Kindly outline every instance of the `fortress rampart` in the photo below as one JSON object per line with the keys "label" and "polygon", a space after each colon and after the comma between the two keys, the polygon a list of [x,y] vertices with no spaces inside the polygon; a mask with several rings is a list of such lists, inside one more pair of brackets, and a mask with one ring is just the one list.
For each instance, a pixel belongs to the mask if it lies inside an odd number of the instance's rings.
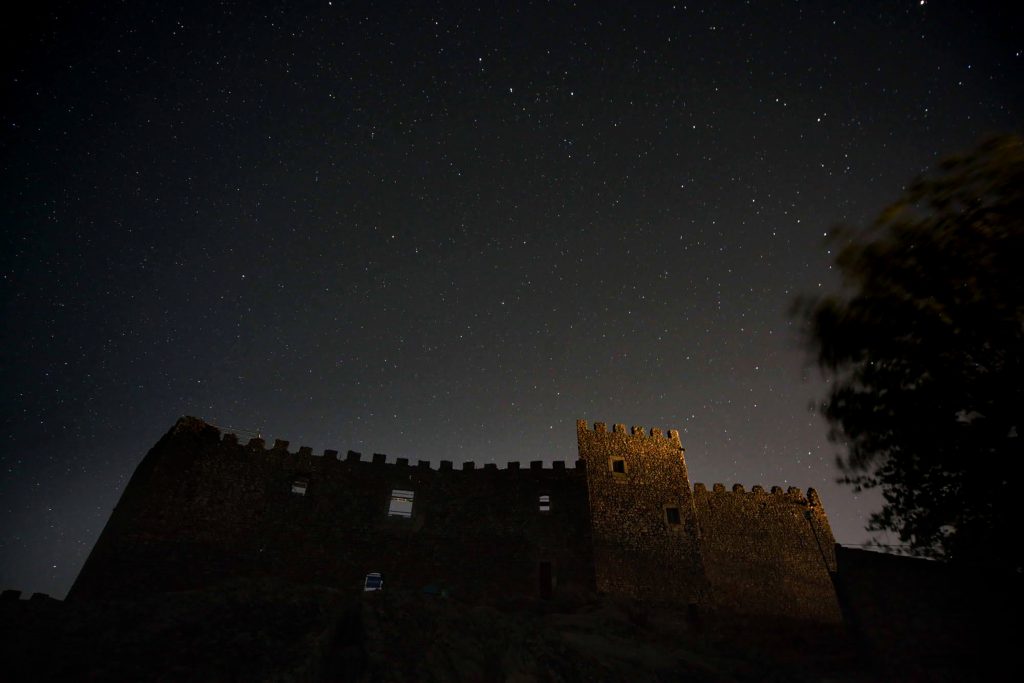
{"label": "fortress rampart", "polygon": [[712,588],[711,601],[719,608],[735,613],[768,615],[793,614],[816,621],[835,622],[841,620],[831,576],[835,569],[834,541],[818,496],[812,488],[805,498],[799,489],[774,487],[768,493],[759,485],[748,492],[738,483],[728,490],[721,484],[715,484],[710,491],[699,483],[694,486],[694,507],[701,538],[701,551],[708,583]]}
{"label": "fortress rampart", "polygon": [[[126,593],[197,587],[239,576],[273,576],[305,583],[358,587],[368,571],[380,571],[390,584],[446,587],[469,593],[499,583],[514,593],[537,593],[539,562],[550,562],[553,583],[593,583],[584,469],[558,462],[545,469],[540,461],[479,468],[467,461],[458,470],[445,460],[435,470],[426,461],[413,465],[403,458],[389,464],[381,453],[367,460],[354,451],[340,459],[334,450],[317,457],[306,447],[292,454],[283,440],[268,450],[260,438],[245,444],[194,418],[183,418],[148,454],[136,472],[70,594],[69,598],[98,597],[117,591]],[[410,516],[388,514],[393,491],[413,492]],[[547,510],[541,511],[541,496],[547,496]]]}
{"label": "fortress rampart", "polygon": [[197,418],[181,418],[140,463],[68,597],[77,600],[205,587],[239,577],[269,577],[357,590],[368,571],[382,572],[387,586],[430,587],[466,594],[500,593],[546,597],[567,590],[598,592],[660,602],[701,605],[709,609],[834,622],[840,620],[829,573],[835,570],[834,543],[822,505],[814,492],[732,488],[691,486],[678,432],[577,422],[578,458],[574,463],[485,465],[417,462],[329,450],[318,456],[305,446],[291,453],[288,442],[278,440],[269,449],[261,438],[244,443]]}

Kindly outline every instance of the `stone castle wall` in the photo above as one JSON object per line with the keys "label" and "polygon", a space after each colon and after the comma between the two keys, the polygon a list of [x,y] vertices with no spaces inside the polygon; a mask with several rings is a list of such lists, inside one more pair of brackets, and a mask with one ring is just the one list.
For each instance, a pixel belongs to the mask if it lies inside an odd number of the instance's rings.
{"label": "stone castle wall", "polygon": [[[700,602],[705,584],[700,559],[698,531],[679,433],[673,429],[666,435],[656,428],[647,433],[641,426],[628,430],[619,423],[609,431],[604,423],[595,423],[593,431],[581,420],[576,423],[580,457],[586,461],[597,588],[604,592],[647,599],[664,600],[686,604]],[[677,511],[671,518],[669,508]]]}
{"label": "stone castle wall", "polygon": [[[538,595],[575,588],[651,601],[699,605],[721,611],[834,623],[839,611],[829,572],[835,571],[834,543],[823,508],[814,493],[772,491],[691,487],[678,432],[576,423],[580,458],[574,464],[486,466],[393,462],[376,453],[369,461],[357,453],[315,455],[307,447],[291,453],[283,440],[268,449],[260,438],[245,444],[196,418],[182,418],[153,448],[138,467],[70,593],[75,600],[208,587],[225,580],[248,577],[273,577],[297,583],[359,589],[367,572],[381,572],[387,586],[415,589],[431,586],[457,594]],[[414,492],[410,517],[388,515],[394,490]]]}
{"label": "stone castle wall", "polygon": [[830,573],[835,571],[834,541],[819,499],[812,488],[805,498],[799,489],[791,487],[786,492],[775,486],[769,493],[757,485],[748,493],[738,483],[728,492],[722,484],[715,484],[711,491],[699,483],[694,486],[694,507],[700,532],[703,564],[711,590],[709,601],[716,609],[735,614],[779,615],[825,623],[840,623],[841,615]]}
{"label": "stone castle wall", "polygon": [[[575,584],[588,591],[594,586],[584,470],[558,463],[546,470],[537,461],[524,468],[513,462],[505,469],[489,466],[478,469],[466,462],[460,470],[443,461],[436,470],[429,463],[387,462],[381,454],[368,461],[352,451],[341,460],[333,450],[316,456],[307,448],[291,454],[285,441],[268,450],[258,438],[245,445],[198,420],[184,418],[150,451],[136,472],[68,597],[73,599],[201,587],[234,577],[271,576],[306,583],[357,588],[368,572],[381,572],[389,584],[411,588],[434,586],[462,595],[500,586],[503,593],[537,595],[542,563],[549,563],[552,586]],[[414,491],[410,518],[388,516],[392,490]],[[307,486],[304,494],[293,492],[293,485],[301,481]],[[549,511],[540,510],[540,496],[547,496]]]}

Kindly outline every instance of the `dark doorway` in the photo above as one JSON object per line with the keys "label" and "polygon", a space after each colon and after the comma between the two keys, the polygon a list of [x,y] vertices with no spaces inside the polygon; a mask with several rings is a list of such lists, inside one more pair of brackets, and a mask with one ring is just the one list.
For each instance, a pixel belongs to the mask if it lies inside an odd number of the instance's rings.
{"label": "dark doorway", "polygon": [[539,563],[539,571],[538,575],[539,583],[539,595],[541,599],[550,599],[552,594],[552,563],[547,561],[543,561]]}

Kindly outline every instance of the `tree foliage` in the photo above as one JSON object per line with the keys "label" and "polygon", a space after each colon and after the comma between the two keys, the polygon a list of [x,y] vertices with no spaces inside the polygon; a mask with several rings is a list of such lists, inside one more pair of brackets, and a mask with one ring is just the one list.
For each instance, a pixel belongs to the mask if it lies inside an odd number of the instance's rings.
{"label": "tree foliage", "polygon": [[831,238],[841,243],[835,262],[844,280],[838,295],[799,301],[809,347],[831,384],[821,408],[831,426],[831,438],[846,445],[846,456],[838,458],[844,481],[859,489],[880,487],[885,504],[870,520],[868,529],[895,531],[915,554],[997,564],[1020,573],[1022,566],[1016,497],[1023,496],[1024,384],[1024,138],[1005,135],[985,142],[973,152],[944,161],[935,172],[915,181],[865,229],[838,228]]}

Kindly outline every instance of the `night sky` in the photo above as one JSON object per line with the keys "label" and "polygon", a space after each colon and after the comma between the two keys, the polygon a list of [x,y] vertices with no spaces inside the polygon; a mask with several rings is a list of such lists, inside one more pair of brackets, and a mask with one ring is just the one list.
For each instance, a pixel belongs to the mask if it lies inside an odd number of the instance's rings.
{"label": "night sky", "polygon": [[821,493],[838,542],[863,544],[865,517],[879,502],[839,486],[826,424],[807,407],[825,394],[821,377],[805,356],[788,311],[795,296],[836,287],[824,234],[840,221],[863,225],[914,176],[992,133],[1019,129],[1024,109],[1024,49],[1019,20],[977,3],[908,2],[652,3],[502,3],[492,6],[346,2],[38,3],[24,19],[5,21],[0,144],[3,320],[0,363],[5,439],[0,454],[0,586],[65,595],[140,458],[184,414],[304,445],[416,459],[488,462],[575,459],[575,419],[681,429],[692,481],[814,487]]}

